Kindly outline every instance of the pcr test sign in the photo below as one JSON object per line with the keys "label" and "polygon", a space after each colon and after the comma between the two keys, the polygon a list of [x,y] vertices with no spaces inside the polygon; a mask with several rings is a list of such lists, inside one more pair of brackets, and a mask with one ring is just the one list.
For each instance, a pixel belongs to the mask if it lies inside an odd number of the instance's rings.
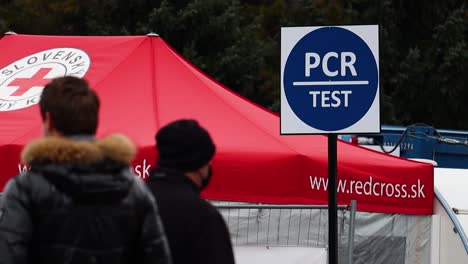
{"label": "pcr test sign", "polygon": [[281,134],[372,133],[380,133],[380,123],[378,51],[378,25],[366,26],[300,27],[287,27],[281,29]]}

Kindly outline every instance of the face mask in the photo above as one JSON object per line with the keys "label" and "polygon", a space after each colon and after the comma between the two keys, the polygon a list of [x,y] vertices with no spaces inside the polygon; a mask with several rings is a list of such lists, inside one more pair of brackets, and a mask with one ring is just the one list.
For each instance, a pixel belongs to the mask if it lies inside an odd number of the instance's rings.
{"label": "face mask", "polygon": [[200,190],[203,190],[209,183],[211,179],[212,175],[212,169],[211,164],[208,169],[208,173],[206,177],[202,178],[202,180]]}

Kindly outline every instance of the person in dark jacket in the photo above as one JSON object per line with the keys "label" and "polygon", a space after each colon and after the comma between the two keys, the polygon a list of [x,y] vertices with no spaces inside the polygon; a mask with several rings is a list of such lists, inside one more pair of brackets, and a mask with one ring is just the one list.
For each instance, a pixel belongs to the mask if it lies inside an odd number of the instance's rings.
{"label": "person in dark jacket", "polygon": [[114,134],[100,140],[94,140],[98,119],[99,99],[84,80],[73,77],[62,77],[53,80],[44,88],[39,105],[44,127],[44,138],[34,141],[26,146],[22,153],[22,159],[31,169],[11,179],[7,184],[0,203],[0,236],[2,240],[0,247],[0,263],[70,264],[101,263],[123,264],[134,263],[153,263],[172,264],[168,245],[154,198],[143,182],[133,175],[129,165],[137,150],[130,140],[122,135]]}
{"label": "person in dark jacket", "polygon": [[200,197],[200,191],[208,185],[211,175],[211,161],[215,153],[215,146],[208,132],[195,121],[182,119],[173,122],[160,129],[156,135],[156,141],[159,154],[157,162],[157,168],[151,172],[147,183],[156,198],[175,264],[189,263],[196,264],[234,264],[234,257],[229,232],[222,216],[213,205]]}

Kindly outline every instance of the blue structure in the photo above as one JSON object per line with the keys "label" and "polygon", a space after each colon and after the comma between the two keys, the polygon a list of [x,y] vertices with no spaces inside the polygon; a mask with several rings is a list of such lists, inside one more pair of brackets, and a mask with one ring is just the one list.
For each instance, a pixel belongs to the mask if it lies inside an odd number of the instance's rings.
{"label": "blue structure", "polygon": [[[362,134],[357,136],[357,143],[371,144],[383,146],[389,146],[400,147],[400,157],[413,158],[428,159],[436,161],[438,167],[451,168],[461,168],[468,169],[468,131],[437,129],[431,126],[423,124],[415,124],[407,127],[383,125],[380,134]],[[354,141],[350,136],[342,136],[343,140],[350,141]],[[381,150],[388,153],[393,152],[386,147],[387,150]]]}

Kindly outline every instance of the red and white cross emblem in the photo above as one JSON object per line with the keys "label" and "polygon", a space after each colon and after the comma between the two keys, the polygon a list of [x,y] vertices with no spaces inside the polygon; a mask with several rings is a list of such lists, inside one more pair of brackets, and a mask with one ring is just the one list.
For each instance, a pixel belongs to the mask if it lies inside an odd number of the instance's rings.
{"label": "red and white cross emblem", "polygon": [[32,77],[28,78],[17,78],[13,79],[10,83],[5,86],[10,87],[14,87],[12,86],[19,87],[9,96],[22,96],[33,87],[42,87],[52,80],[52,78],[43,78],[53,69],[51,68],[40,68]]}

